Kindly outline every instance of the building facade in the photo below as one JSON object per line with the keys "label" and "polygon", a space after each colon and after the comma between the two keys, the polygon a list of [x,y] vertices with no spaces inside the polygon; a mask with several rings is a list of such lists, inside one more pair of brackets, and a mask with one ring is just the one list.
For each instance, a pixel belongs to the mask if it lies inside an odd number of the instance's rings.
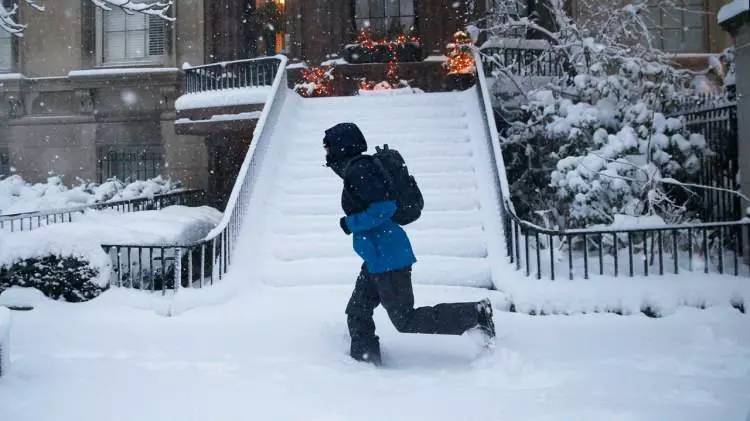
{"label": "building facade", "polygon": [[[114,176],[123,179],[141,179],[163,174],[183,181],[184,185],[214,192],[219,205],[232,186],[232,177],[251,141],[252,126],[237,130],[215,130],[208,133],[175,130],[175,99],[183,93],[183,67],[283,53],[293,60],[315,64],[341,56],[344,47],[356,40],[358,32],[367,27],[375,37],[392,37],[400,33],[419,37],[422,47],[420,59],[443,55],[453,33],[484,14],[496,2],[492,0],[230,0],[224,1],[178,0],[171,9],[174,22],[147,15],[101,10],[89,0],[48,0],[43,13],[20,1],[19,21],[27,26],[23,39],[0,31],[0,174],[8,174],[12,168],[29,181],[40,181],[52,173],[64,176],[68,184],[79,178],[100,182]],[[708,13],[679,12],[675,16],[655,7],[653,17],[663,48],[694,58],[717,52],[729,44]],[[343,65],[351,78],[383,72],[382,65]],[[519,9],[544,21],[543,3],[533,0],[518,2]],[[709,12],[719,8],[718,0],[686,0],[686,11],[701,9]],[[428,60],[401,66],[406,76],[427,74],[423,68],[440,66]],[[575,16],[579,0],[572,0],[569,7]],[[2,0],[7,7],[15,0]]]}

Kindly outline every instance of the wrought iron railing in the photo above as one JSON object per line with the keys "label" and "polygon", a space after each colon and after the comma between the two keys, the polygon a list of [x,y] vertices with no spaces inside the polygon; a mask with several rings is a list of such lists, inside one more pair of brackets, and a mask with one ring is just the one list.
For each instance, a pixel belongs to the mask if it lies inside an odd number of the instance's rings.
{"label": "wrought iron railing", "polygon": [[271,86],[277,73],[280,62],[280,56],[217,63],[189,68],[185,70],[185,92],[192,93],[237,88]]}
{"label": "wrought iron railing", "polygon": [[121,287],[166,292],[171,289],[177,290],[182,287],[203,287],[223,278],[233,261],[233,252],[244,221],[254,188],[258,172],[262,166],[266,151],[270,142],[271,133],[289,92],[287,88],[286,67],[287,57],[277,56],[270,59],[266,58],[257,60],[265,63],[269,60],[277,61],[273,67],[276,71],[268,101],[265,105],[256,127],[252,142],[240,169],[221,222],[203,239],[190,244],[152,245],[103,245],[104,250],[111,256],[114,269],[111,285]]}
{"label": "wrought iron railing", "polygon": [[743,217],[741,198],[733,192],[739,189],[739,180],[737,104],[732,95],[700,96],[692,101],[681,104],[682,111],[669,116],[684,118],[687,129],[692,133],[699,133],[703,135],[711,152],[703,160],[698,180],[701,185],[713,187],[715,189],[702,189],[699,193],[703,207],[701,215],[704,220],[715,222],[728,220],[736,220]]}
{"label": "wrought iron railing", "polygon": [[189,206],[199,206],[205,204],[205,191],[197,189],[184,189],[178,191],[146,197],[124,200],[111,201],[65,208],[5,215],[0,216],[0,231],[7,231],[11,232],[32,230],[46,225],[72,222],[74,215],[84,213],[88,210],[99,210],[110,209],[125,213],[149,210],[158,210],[168,206],[178,205]]}
{"label": "wrought iron railing", "polygon": [[479,56],[485,75],[494,75],[498,70],[507,71],[518,77],[561,77],[567,74],[566,58],[553,49],[510,48],[504,47],[487,47],[480,50],[481,54]]}
{"label": "wrought iron railing", "polygon": [[503,224],[507,255],[512,264],[527,275],[554,280],[566,276],[571,279],[581,275],[586,279],[595,274],[617,277],[625,273],[629,276],[672,273],[701,270],[705,273],[727,273],[735,275],[750,275],[750,219],[725,222],[618,228],[554,230],[544,228],[522,219],[515,213],[500,147],[500,140],[497,132],[483,68],[478,68],[477,85],[486,132],[498,189],[500,193]]}

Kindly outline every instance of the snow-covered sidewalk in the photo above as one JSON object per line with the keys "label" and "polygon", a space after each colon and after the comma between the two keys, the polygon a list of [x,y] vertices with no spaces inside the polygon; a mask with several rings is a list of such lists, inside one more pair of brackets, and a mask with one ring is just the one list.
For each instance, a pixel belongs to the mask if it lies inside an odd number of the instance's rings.
{"label": "snow-covered sidewalk", "polygon": [[[148,309],[135,309],[133,304],[150,305],[139,296],[120,290],[110,291],[92,302],[75,305],[45,301],[32,311],[13,313],[12,372],[0,381],[0,419],[17,421],[112,420],[435,420],[744,420],[750,409],[750,317],[726,305],[702,310],[683,308],[662,319],[606,314],[544,317],[498,312],[494,318],[500,334],[495,354],[477,360],[477,349],[468,338],[396,334],[381,308],[375,311],[386,367],[379,369],[353,362],[347,357],[348,337],[343,310],[351,288],[347,286],[277,288],[239,283],[239,276],[208,291],[181,291],[185,303],[204,293],[219,301],[234,296],[226,303],[196,308],[168,318]],[[417,305],[457,300],[475,300],[488,294],[502,306],[502,293],[471,288],[416,286]]]}

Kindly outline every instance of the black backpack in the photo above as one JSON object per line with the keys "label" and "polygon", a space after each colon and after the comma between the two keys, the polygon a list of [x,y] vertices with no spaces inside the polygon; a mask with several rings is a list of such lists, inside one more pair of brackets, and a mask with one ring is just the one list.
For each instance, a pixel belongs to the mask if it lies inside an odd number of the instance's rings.
{"label": "black backpack", "polygon": [[415,221],[419,218],[424,207],[424,200],[421,192],[414,177],[410,175],[404,159],[398,151],[390,148],[386,144],[382,148],[376,145],[376,153],[372,155],[374,163],[379,167],[383,174],[389,187],[389,191],[392,196],[397,202],[397,211],[391,219],[400,225],[406,225]]}

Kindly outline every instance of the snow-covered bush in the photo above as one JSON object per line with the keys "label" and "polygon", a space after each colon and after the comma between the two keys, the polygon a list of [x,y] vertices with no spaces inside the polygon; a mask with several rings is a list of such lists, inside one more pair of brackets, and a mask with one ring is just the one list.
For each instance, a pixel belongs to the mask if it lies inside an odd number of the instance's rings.
{"label": "snow-covered bush", "polygon": [[58,300],[62,299],[69,302],[78,302],[87,301],[96,297],[109,287],[96,282],[99,277],[99,269],[93,266],[87,261],[80,257],[63,257],[51,255],[46,257],[25,259],[8,266],[0,266],[0,292],[12,287],[36,288],[50,298]]}
{"label": "snow-covered bush", "polygon": [[[646,2],[638,1],[624,5],[592,3],[590,13],[576,23],[571,20],[561,5],[553,2],[550,9],[555,19],[555,29],[544,28],[528,18],[509,18],[493,21],[497,26],[483,29],[490,37],[519,29],[532,30],[546,38],[555,54],[564,59],[566,75],[549,79],[545,88],[528,93],[519,92],[525,99],[523,118],[508,125],[504,132],[504,154],[516,210],[524,217],[553,227],[566,228],[612,223],[616,215],[658,215],[668,222],[676,222],[690,218],[688,202],[693,196],[671,183],[665,187],[664,178],[694,182],[704,155],[710,153],[702,136],[688,132],[682,120],[665,117],[692,95],[689,74],[672,66],[667,55],[652,47],[646,21]],[[501,78],[517,78],[510,69],[498,72]],[[524,86],[519,80],[504,86]]]}
{"label": "snow-covered bush", "polygon": [[[119,279],[127,286],[150,287],[152,283],[157,290],[166,282],[168,289],[174,276],[173,263],[165,264],[176,256],[175,244],[191,244],[205,237],[221,221],[222,213],[208,206],[198,207],[170,206],[156,211],[144,211],[129,213],[119,213],[113,210],[99,211],[88,210],[70,223],[44,226],[35,230],[6,233],[0,236],[0,292],[12,286],[37,288],[51,298],[72,301],[81,301],[93,298],[107,288],[114,272],[112,257],[103,249],[103,245],[133,245],[166,249],[162,257],[159,251],[150,261],[143,260],[144,265],[136,264],[146,256],[138,254],[139,249],[119,249],[121,266]],[[148,270],[148,280],[139,270]],[[187,261],[183,259],[183,265],[187,265]]]}
{"label": "snow-covered bush", "polygon": [[111,179],[101,184],[84,182],[80,179],[78,184],[72,187],[65,186],[60,176],[51,176],[43,183],[31,184],[16,174],[0,179],[0,214],[11,214],[50,209],[57,209],[106,202],[147,197],[178,191],[181,187],[180,182],[158,176],[152,179],[143,181],[135,181],[127,184],[117,179]]}

